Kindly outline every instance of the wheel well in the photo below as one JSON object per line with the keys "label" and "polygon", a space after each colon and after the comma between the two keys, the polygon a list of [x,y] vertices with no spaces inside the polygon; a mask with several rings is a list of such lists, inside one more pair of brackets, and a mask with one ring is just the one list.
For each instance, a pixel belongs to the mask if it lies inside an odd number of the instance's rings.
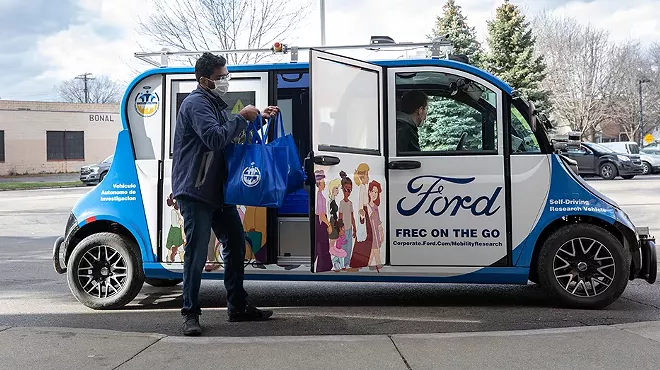
{"label": "wheel well", "polygon": [[624,239],[624,237],[616,227],[600,219],[589,216],[574,215],[563,217],[552,222],[542,231],[537,240],[533,252],[530,267],[529,279],[534,282],[538,282],[537,273],[537,266],[538,256],[544,242],[555,232],[566,225],[577,224],[590,224],[601,227],[609,232],[625,246],[627,244]]}
{"label": "wheel well", "polygon": [[134,245],[138,246],[137,240],[131,232],[119,223],[105,220],[98,220],[85,225],[76,232],[72,237],[67,247],[65,254],[65,264],[68,263],[69,256],[75,247],[85,238],[96,233],[109,232],[123,236],[134,243]]}

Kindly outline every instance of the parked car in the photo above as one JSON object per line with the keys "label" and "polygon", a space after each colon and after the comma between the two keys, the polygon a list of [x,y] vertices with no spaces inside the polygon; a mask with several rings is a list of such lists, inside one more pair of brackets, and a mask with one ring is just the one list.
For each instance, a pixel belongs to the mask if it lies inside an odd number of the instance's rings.
{"label": "parked car", "polygon": [[[650,155],[639,149],[639,145],[635,142],[630,141],[626,142],[614,142],[602,143],[602,145],[608,147],[618,153],[627,154],[639,154],[642,161],[642,165],[644,170],[643,174],[645,175],[660,172],[660,156],[656,156]],[[652,150],[652,149],[645,148],[645,149]]]}
{"label": "parked car", "polygon": [[580,175],[597,175],[605,179],[611,180],[619,176],[625,179],[632,179],[636,175],[643,174],[643,168],[639,154],[620,154],[609,148],[600,144],[587,142],[583,142],[579,148],[567,148],[560,153],[574,160],[578,163],[578,171]]}
{"label": "parked car", "polygon": [[107,173],[112,163],[113,155],[111,155],[99,163],[98,164],[88,165],[81,167],[80,174],[80,179],[84,184],[89,185],[94,185],[100,183],[103,179]]}

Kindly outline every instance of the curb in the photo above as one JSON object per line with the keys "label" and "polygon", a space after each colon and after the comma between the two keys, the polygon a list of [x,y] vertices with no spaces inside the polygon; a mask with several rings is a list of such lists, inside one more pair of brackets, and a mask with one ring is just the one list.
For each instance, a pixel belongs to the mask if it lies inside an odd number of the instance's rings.
{"label": "curb", "polygon": [[12,191],[28,191],[37,190],[58,189],[71,189],[84,188],[86,187],[84,185],[74,186],[67,185],[69,186],[52,186],[36,187],[12,189],[0,189],[0,191],[5,191],[3,192]]}
{"label": "curb", "polygon": [[582,333],[604,330],[619,330],[632,331],[642,329],[655,328],[660,334],[660,321],[646,321],[622,324],[583,326],[563,328],[557,328],[522,330],[473,332],[437,333],[411,334],[385,334],[363,335],[276,336],[250,337],[207,337],[203,335],[199,337],[172,336],[158,333],[113,331],[115,330],[60,327],[22,327],[0,326],[0,335],[5,335],[16,330],[22,332],[28,331],[43,333],[68,333],[124,337],[128,336],[137,337],[147,337],[170,343],[215,343],[222,344],[237,343],[241,344],[252,343],[279,343],[286,342],[290,343],[303,342],[353,342],[373,340],[394,339],[416,339],[420,340],[458,338],[483,337],[499,337]]}

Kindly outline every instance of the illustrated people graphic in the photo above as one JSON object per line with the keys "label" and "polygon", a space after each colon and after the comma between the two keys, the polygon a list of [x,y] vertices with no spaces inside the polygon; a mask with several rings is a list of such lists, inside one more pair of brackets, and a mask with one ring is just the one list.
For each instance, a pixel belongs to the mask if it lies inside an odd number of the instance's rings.
{"label": "illustrated people graphic", "polygon": [[369,183],[369,201],[367,209],[370,222],[370,227],[373,234],[373,241],[369,263],[370,266],[374,266],[377,270],[383,267],[382,266],[380,255],[380,249],[384,239],[384,229],[380,217],[379,211],[380,199],[380,195],[382,192],[382,188],[380,183],[374,180]]}
{"label": "illustrated people graphic", "polygon": [[330,253],[332,256],[333,270],[337,271],[345,269],[345,260],[347,256],[347,252],[345,251],[344,247],[347,243],[344,223],[340,218],[337,222],[338,232],[338,237],[333,245],[330,249]]}
{"label": "illustrated people graphic", "polygon": [[342,221],[345,228],[345,243],[342,248],[346,251],[346,256],[343,263],[344,267],[342,268],[348,268],[352,252],[354,240],[356,233],[356,226],[353,208],[353,204],[350,198],[352,192],[353,182],[344,171],[340,171],[341,182],[341,186],[343,194],[343,198],[339,204],[339,219]]}
{"label": "illustrated people graphic", "polygon": [[175,262],[178,253],[180,257],[180,261],[183,262],[183,250],[186,240],[183,225],[184,221],[182,217],[177,203],[170,192],[170,194],[166,202],[168,206],[172,208],[171,213],[171,224],[168,233],[166,243],[166,248],[168,249],[168,253],[166,257],[166,262]]}
{"label": "illustrated people graphic", "polygon": [[332,268],[332,263],[330,254],[329,235],[332,231],[332,227],[327,217],[327,201],[323,193],[326,186],[325,181],[325,174],[323,170],[317,170],[315,173],[315,179],[317,188],[315,224],[315,248],[316,254],[315,267],[315,271],[321,272],[330,271]]}
{"label": "illustrated people graphic", "polygon": [[330,210],[330,224],[332,228],[329,235],[330,243],[330,249],[334,249],[335,242],[339,236],[339,230],[337,225],[338,219],[338,214],[339,208],[336,201],[336,198],[339,193],[339,190],[341,186],[341,179],[338,178],[333,180],[329,184],[329,196],[331,200],[329,206]]}

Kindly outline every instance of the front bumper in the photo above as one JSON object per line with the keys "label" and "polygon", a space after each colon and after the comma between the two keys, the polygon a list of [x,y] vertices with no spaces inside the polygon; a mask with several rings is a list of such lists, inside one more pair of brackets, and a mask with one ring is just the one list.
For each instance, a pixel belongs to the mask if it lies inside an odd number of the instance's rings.
{"label": "front bumper", "polygon": [[98,173],[90,173],[88,174],[81,174],[80,177],[81,182],[87,183],[98,182],[100,178],[100,174]]}
{"label": "front bumper", "polygon": [[638,227],[636,229],[639,236],[638,242],[640,249],[639,247],[640,270],[636,273],[636,278],[643,279],[652,284],[656,281],[657,275],[657,256],[656,251],[655,238],[650,235],[648,227]]}
{"label": "front bumper", "polygon": [[620,175],[624,175],[622,176],[631,175],[639,175],[643,173],[644,172],[643,168],[641,164],[635,164],[631,162],[622,162],[622,163],[618,165],[619,176]]}

